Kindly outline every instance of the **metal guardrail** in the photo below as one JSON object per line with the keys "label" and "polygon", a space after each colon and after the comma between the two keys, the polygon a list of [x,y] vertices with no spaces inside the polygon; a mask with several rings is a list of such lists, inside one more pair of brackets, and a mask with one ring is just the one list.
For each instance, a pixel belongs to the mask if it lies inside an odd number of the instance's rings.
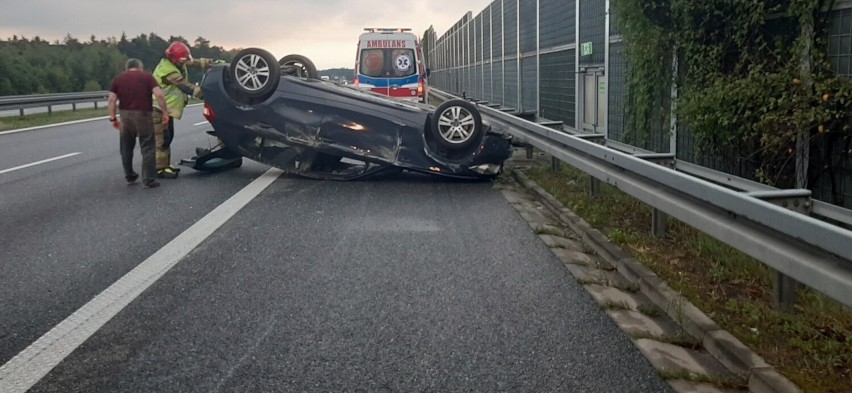
{"label": "metal guardrail", "polygon": [[[766,191],[775,192],[780,190],[777,188],[767,185],[738,177],[678,159],[674,159],[675,169],[685,173],[740,191],[749,192]],[[852,228],[852,210],[818,200],[811,200],[811,214],[835,221]],[[638,148],[619,142],[611,140],[607,140],[606,145],[614,149],[628,153],[639,154],[655,154],[652,152]]]}
{"label": "metal guardrail", "polygon": [[[768,197],[790,197],[791,191],[797,196],[806,195],[810,204],[810,190],[780,190],[751,185],[754,189],[738,191],[681,171],[651,162],[640,157],[590,141],[585,138],[529,121],[489,106],[479,105],[480,111],[492,124],[496,123],[515,137],[551,155],[673,217],[739,250],[772,268],[852,308],[852,231],[764,200]],[[818,214],[833,218],[849,217],[852,213],[845,209],[821,206]],[[458,98],[433,88],[432,93],[440,97]],[[732,176],[717,174],[722,179]]]}
{"label": "metal guardrail", "polygon": [[99,91],[95,92],[87,92],[65,93],[25,95],[15,96],[0,96],[0,111],[19,110],[21,116],[24,116],[24,109],[48,107],[48,113],[52,113],[52,107],[56,105],[72,105],[72,109],[76,111],[76,104],[89,103],[93,103],[96,109],[99,102],[104,102],[108,100],[108,91]]}

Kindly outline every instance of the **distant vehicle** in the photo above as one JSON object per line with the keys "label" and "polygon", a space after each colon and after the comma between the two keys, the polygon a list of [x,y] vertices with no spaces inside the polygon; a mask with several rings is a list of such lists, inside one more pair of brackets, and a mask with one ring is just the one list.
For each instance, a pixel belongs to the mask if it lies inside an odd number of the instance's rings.
{"label": "distant vehicle", "polygon": [[330,80],[329,76],[321,76],[321,80],[329,81]]}
{"label": "distant vehicle", "polygon": [[430,73],[425,67],[422,51],[418,37],[408,28],[364,28],[365,32],[360,35],[357,48],[354,85],[360,89],[400,99],[427,101],[427,85],[426,80]]}
{"label": "distant vehicle", "polygon": [[466,100],[448,100],[436,108],[414,102],[407,102],[321,80],[312,62],[303,56],[289,55],[278,60],[264,49],[249,48],[238,52],[230,64],[215,65],[208,70],[201,83],[204,96],[203,114],[215,130],[207,131],[223,142],[212,149],[196,149],[196,156],[181,163],[201,171],[213,171],[241,166],[243,157],[275,166],[291,174],[318,179],[350,180],[392,171],[406,170],[459,178],[490,179],[500,175],[505,160],[511,155],[511,136],[484,123],[476,105]]}

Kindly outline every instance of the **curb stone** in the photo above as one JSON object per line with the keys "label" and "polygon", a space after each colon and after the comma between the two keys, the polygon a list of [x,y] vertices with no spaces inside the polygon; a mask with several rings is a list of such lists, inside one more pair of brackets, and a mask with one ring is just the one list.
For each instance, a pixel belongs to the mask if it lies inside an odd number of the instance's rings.
{"label": "curb stone", "polygon": [[[584,220],[563,206],[559,201],[530,179],[521,170],[511,170],[511,177],[525,189],[548,210],[579,236],[583,244],[594,251],[600,263],[610,265],[625,279],[632,283],[639,285],[639,292],[644,295],[654,304],[661,309],[687,333],[701,342],[708,353],[732,373],[747,379],[748,391],[758,393],[783,392],[802,392],[802,390],[778,372],[762,358],[728,332],[719,327],[714,321],[677,292],[672,289],[657,275],[634,259],[629,253],[612,243],[599,231],[593,228]],[[687,391],[698,388],[684,388],[684,381],[670,381],[672,386],[679,391]],[[715,391],[710,387],[705,386],[702,391]]]}

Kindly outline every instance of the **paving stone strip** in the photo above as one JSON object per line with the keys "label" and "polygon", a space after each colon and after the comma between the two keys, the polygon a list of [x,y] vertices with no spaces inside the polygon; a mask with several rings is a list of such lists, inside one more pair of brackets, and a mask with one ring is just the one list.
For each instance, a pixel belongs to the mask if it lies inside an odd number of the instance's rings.
{"label": "paving stone strip", "polygon": [[[507,200],[529,224],[532,229],[607,312],[617,325],[631,337],[634,343],[677,392],[743,392],[723,386],[747,386],[748,392],[802,392],[799,388],[728,332],[722,329],[705,314],[666,284],[663,280],[567,208],[518,169],[510,169],[510,183],[504,183],[501,192]],[[522,160],[513,159],[509,164],[522,164]]]}

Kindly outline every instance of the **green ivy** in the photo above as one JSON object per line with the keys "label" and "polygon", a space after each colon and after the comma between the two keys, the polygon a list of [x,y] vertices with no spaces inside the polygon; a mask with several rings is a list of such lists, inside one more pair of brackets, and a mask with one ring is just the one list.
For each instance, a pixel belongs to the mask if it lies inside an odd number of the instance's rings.
{"label": "green ivy", "polygon": [[[734,153],[757,168],[755,177],[763,182],[783,188],[794,186],[797,135],[801,134],[809,139],[811,161],[808,184],[824,174],[834,176],[836,149],[850,156],[850,101],[852,97],[852,84],[831,71],[825,52],[826,13],[820,11],[833,7],[833,0],[613,0],[612,5],[617,26],[623,36],[628,64],[628,109],[626,115],[626,128],[640,135],[653,135],[662,131],[655,124],[667,125],[670,114],[668,103],[672,82],[677,85],[678,97],[674,106],[679,125],[693,131],[700,152],[720,157]],[[674,77],[671,65],[675,57],[678,69]]]}

